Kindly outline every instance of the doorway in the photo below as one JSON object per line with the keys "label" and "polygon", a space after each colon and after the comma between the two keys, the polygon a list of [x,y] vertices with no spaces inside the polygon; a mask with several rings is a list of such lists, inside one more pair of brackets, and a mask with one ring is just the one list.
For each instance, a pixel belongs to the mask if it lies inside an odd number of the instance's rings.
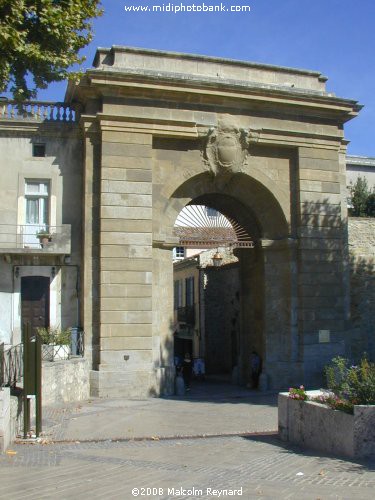
{"label": "doorway", "polygon": [[21,324],[29,323],[31,327],[31,331],[34,332],[36,328],[43,327],[48,327],[50,322],[50,278],[41,276],[29,276],[21,278]]}

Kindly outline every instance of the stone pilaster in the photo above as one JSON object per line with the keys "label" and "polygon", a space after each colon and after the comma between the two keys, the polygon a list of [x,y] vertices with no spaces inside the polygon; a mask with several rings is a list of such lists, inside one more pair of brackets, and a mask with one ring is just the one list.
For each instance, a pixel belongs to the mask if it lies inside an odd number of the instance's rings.
{"label": "stone pilaster", "polygon": [[99,278],[99,252],[98,239],[99,217],[99,188],[100,156],[100,136],[91,120],[87,119],[83,124],[84,132],[84,159],[83,182],[83,216],[82,233],[83,248],[82,271],[82,295],[81,320],[85,333],[85,357],[89,359],[92,368],[97,369],[99,362],[99,316],[98,312],[99,306],[98,284]]}
{"label": "stone pilaster", "polygon": [[102,128],[102,146],[100,212],[100,364],[97,383],[99,396],[120,396],[133,397],[149,395],[153,375],[152,312],[152,135],[124,132],[119,130],[113,131],[110,124]]}
{"label": "stone pilaster", "polygon": [[333,357],[344,352],[347,289],[345,281],[344,264],[344,256],[346,241],[346,231],[342,208],[343,192],[346,188],[340,167],[338,150],[310,148],[299,148],[299,180],[300,214],[298,224],[299,248],[299,278],[298,282],[299,302],[299,330],[302,338],[305,375],[304,383],[318,379],[322,374],[324,366]]}
{"label": "stone pilaster", "polygon": [[172,249],[154,246],[153,251],[153,362],[155,377],[154,384],[152,389],[155,395],[160,394],[169,395],[174,393],[174,378],[175,374],[174,359],[174,336],[175,327],[173,313],[173,272]]}
{"label": "stone pilaster", "polygon": [[296,240],[286,238],[281,240],[261,240],[263,255],[264,281],[264,358],[263,372],[267,377],[267,384],[272,387],[280,387],[280,380],[285,387],[294,384],[301,380],[301,357],[300,340],[297,319],[297,282],[298,278],[296,260]]}

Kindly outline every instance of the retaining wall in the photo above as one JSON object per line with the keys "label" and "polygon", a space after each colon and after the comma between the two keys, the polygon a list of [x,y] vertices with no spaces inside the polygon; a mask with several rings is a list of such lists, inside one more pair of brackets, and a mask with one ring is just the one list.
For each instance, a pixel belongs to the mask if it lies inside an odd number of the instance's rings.
{"label": "retaining wall", "polygon": [[4,452],[9,445],[11,440],[10,431],[10,388],[4,388],[0,390],[0,452]]}
{"label": "retaining wall", "polygon": [[65,361],[43,362],[42,373],[42,404],[45,406],[61,403],[65,403],[84,400],[88,399],[90,394],[89,379],[89,364],[87,359],[80,358]]}
{"label": "retaining wall", "polygon": [[[353,415],[338,410],[334,410],[318,403],[310,401],[300,401],[289,398],[287,393],[279,393],[278,410],[279,433],[280,439],[308,448],[331,454],[353,458],[362,458],[375,457],[375,406],[355,406]],[[320,391],[308,391],[309,396],[319,395]]]}

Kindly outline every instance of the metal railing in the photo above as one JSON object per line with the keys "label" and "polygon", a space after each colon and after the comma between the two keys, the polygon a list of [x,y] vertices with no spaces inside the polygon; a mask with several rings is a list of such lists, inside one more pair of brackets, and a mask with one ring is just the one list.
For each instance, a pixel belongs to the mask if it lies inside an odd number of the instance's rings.
{"label": "metal railing", "polygon": [[177,310],[177,320],[180,322],[188,324],[186,325],[191,325],[191,326],[195,324],[195,306],[193,305],[191,306],[179,307]]}
{"label": "metal railing", "polygon": [[2,386],[16,387],[18,383],[22,381],[23,375],[23,345],[22,343],[5,350],[3,346],[2,351],[0,349],[1,359],[0,363],[1,371],[1,382]]}
{"label": "metal railing", "polygon": [[58,226],[44,225],[22,225],[0,224],[0,249],[35,249],[60,250],[70,254],[71,236],[71,225],[67,224]]}
{"label": "metal railing", "polygon": [[13,100],[0,99],[0,119],[11,120],[34,121],[42,122],[46,121],[51,122],[58,122],[73,123],[79,120],[79,113],[67,104],[62,102],[34,101],[26,101],[22,103],[18,103]]}

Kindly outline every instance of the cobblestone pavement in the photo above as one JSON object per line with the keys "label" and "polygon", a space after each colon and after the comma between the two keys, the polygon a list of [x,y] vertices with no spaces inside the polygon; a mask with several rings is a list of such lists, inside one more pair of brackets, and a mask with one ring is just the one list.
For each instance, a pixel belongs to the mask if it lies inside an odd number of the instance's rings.
{"label": "cobblestone pavement", "polygon": [[[92,400],[83,403],[44,409],[44,435],[42,443],[19,443],[12,445],[7,454],[0,455],[0,499],[15,500],[70,499],[130,499],[135,498],[160,499],[207,499],[220,498],[271,499],[375,499],[375,462],[352,462],[324,456],[282,443],[277,436],[277,397],[273,394],[261,394],[227,386],[195,385],[187,398],[132,400]],[[223,489],[230,493],[239,490],[235,495],[225,495]]]}
{"label": "cobblestone pavement", "polygon": [[17,444],[12,447],[14,454],[0,457],[0,498],[13,500],[24,499],[132,499],[132,488],[138,488],[139,498],[158,499],[209,499],[216,498],[208,488],[218,490],[233,490],[242,488],[242,495],[236,494],[233,498],[260,499],[373,499],[375,488],[375,462],[356,463],[328,457],[321,457],[294,447],[287,447],[275,436],[235,437],[134,441],[116,442],[41,444]]}
{"label": "cobblestone pavement", "polygon": [[94,399],[78,404],[46,408],[43,412],[43,424],[44,434],[53,441],[74,440],[132,439],[142,437],[161,437],[234,434],[261,431],[277,431],[277,394],[264,394],[237,387],[230,384],[195,383],[187,397],[151,398],[141,400],[107,399]]}

